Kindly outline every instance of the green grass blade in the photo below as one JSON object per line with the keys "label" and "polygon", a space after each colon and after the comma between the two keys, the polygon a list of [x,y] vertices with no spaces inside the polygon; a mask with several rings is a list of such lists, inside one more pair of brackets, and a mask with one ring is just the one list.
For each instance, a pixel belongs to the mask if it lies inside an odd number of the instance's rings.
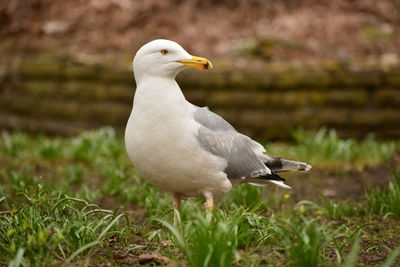
{"label": "green grass blade", "polygon": [[360,249],[360,239],[357,239],[354,243],[350,253],[347,260],[346,261],[343,265],[342,267],[352,267],[356,266],[357,257]]}
{"label": "green grass blade", "polygon": [[179,247],[184,248],[186,248],[186,243],[182,235],[179,231],[177,227],[174,226],[168,222],[164,220],[158,219],[153,219],[156,221],[162,224],[163,225],[172,233],[176,240]]}
{"label": "green grass blade", "polygon": [[66,263],[70,263],[73,259],[81,253],[88,249],[92,247],[100,244],[101,243],[97,240],[92,242],[91,242],[83,246],[74,252],[66,261]]}
{"label": "green grass blade", "polygon": [[391,267],[394,263],[397,257],[399,256],[400,252],[400,247],[397,247],[396,249],[391,252],[388,256],[386,260],[381,266],[382,267]]}
{"label": "green grass blade", "polygon": [[22,263],[23,265],[23,256],[25,252],[25,249],[23,248],[19,248],[15,257],[8,265],[8,267],[17,267],[21,266]]}
{"label": "green grass blade", "polygon": [[97,239],[97,241],[100,241],[107,233],[112,226],[123,216],[125,216],[124,214],[120,214],[101,232]]}

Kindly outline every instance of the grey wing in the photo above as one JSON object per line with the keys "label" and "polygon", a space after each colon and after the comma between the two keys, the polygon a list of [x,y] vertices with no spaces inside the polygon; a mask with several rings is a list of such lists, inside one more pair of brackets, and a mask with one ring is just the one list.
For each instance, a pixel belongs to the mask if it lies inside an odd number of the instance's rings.
{"label": "grey wing", "polygon": [[237,133],[236,129],[230,124],[220,116],[215,113],[210,111],[207,107],[200,107],[193,105],[195,108],[194,116],[194,120],[203,126],[213,131],[219,131],[228,132],[232,131]]}
{"label": "grey wing", "polygon": [[199,141],[203,148],[213,154],[223,158],[227,161],[227,167],[225,171],[227,174],[228,178],[256,177],[269,175],[271,172],[262,161],[258,157],[253,150],[254,146],[253,140],[237,132],[232,125],[231,125],[218,115],[208,110],[208,108],[202,108],[195,106],[194,120],[201,125],[197,136]]}

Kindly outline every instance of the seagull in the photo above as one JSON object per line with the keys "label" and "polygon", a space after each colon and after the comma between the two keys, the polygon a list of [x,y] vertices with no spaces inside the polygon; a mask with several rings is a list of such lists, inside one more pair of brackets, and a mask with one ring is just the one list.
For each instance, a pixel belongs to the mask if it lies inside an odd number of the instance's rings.
{"label": "seagull", "polygon": [[175,79],[178,73],[186,67],[195,68],[205,70],[212,69],[212,64],[208,59],[191,55],[182,48],[178,43],[168,40],[159,39],[147,43],[138,50],[133,61],[133,70],[137,87],[134,95],[133,106],[125,131],[125,145],[127,154],[139,173],[153,185],[171,194],[174,200],[174,209],[178,210],[182,199],[190,197],[205,197],[205,210],[212,210],[214,205],[214,198],[220,198],[227,194],[233,187],[245,183],[261,186],[272,183],[284,188],[291,189],[284,183],[285,179],[278,175],[279,172],[297,170],[307,171],[311,169],[310,164],[267,155],[263,146],[249,137],[240,133],[229,123],[220,116],[212,112],[206,107],[199,107],[187,101]]}

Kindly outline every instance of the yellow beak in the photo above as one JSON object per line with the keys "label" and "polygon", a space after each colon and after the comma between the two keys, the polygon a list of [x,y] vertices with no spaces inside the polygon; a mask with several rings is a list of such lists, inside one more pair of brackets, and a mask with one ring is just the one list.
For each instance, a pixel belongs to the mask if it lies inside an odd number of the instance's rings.
{"label": "yellow beak", "polygon": [[177,61],[177,62],[181,63],[188,67],[196,68],[204,70],[212,69],[213,68],[212,64],[208,59],[200,57],[194,56],[191,57],[193,58],[189,60],[185,60]]}

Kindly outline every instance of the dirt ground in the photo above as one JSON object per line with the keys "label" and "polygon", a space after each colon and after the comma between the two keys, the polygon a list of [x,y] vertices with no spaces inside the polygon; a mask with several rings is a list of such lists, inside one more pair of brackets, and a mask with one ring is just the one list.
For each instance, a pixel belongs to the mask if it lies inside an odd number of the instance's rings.
{"label": "dirt ground", "polygon": [[361,171],[354,170],[342,173],[340,170],[336,174],[335,171],[314,170],[308,173],[297,175],[288,179],[290,184],[294,189],[293,196],[295,200],[299,201],[304,199],[315,200],[321,195],[333,200],[342,200],[357,201],[361,199],[367,189],[379,186],[386,186],[391,176],[390,172],[387,165],[384,164],[372,167],[368,167]]}
{"label": "dirt ground", "polygon": [[[399,2],[391,0],[371,1],[354,1],[346,0],[324,1],[309,0],[303,1],[268,1],[252,0],[248,1],[208,0],[203,1],[193,0],[184,1],[176,0],[157,1],[103,0],[90,1],[84,0],[57,1],[47,0],[30,0],[22,1],[6,0],[0,2],[0,49],[5,49],[14,53],[35,53],[39,51],[70,53],[113,54],[130,54],[145,42],[159,38],[171,39],[177,41],[190,51],[211,55],[221,55],[245,51],[250,47],[256,48],[253,52],[267,60],[306,61],[317,59],[339,59],[344,60],[361,58],[369,60],[374,58],[391,61],[398,60],[400,43],[400,9]],[[261,41],[262,47],[254,46],[254,38]]]}

